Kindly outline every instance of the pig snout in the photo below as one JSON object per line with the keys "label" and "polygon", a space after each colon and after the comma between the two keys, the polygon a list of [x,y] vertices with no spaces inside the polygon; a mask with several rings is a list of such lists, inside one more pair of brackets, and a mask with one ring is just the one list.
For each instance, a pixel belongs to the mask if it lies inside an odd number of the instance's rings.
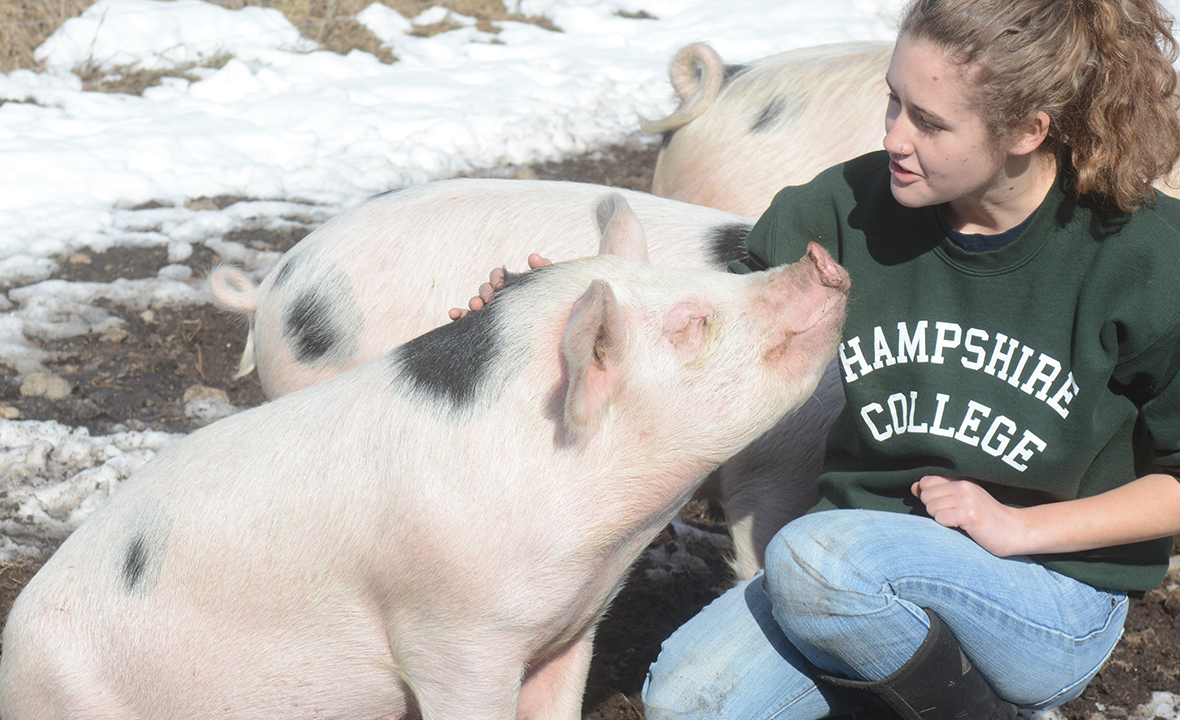
{"label": "pig snout", "polygon": [[797,263],[772,271],[765,290],[753,307],[756,322],[765,323],[769,330],[764,334],[770,346],[764,358],[773,363],[798,354],[799,342],[834,343],[834,337],[842,326],[847,296],[851,283],[847,272],[818,244],[810,243],[804,257]]}
{"label": "pig snout", "polygon": [[771,272],[770,279],[760,309],[779,322],[787,317],[786,330],[790,335],[806,331],[824,317],[836,311],[842,321],[844,303],[851,284],[847,273],[819,244],[809,243],[806,254],[799,262]]}
{"label": "pig snout", "polygon": [[836,289],[846,294],[850,286],[850,279],[846,271],[841,266],[837,264],[826,250],[815,242],[810,242],[807,249],[806,257],[812,264],[810,269],[814,274],[816,282],[826,287]]}

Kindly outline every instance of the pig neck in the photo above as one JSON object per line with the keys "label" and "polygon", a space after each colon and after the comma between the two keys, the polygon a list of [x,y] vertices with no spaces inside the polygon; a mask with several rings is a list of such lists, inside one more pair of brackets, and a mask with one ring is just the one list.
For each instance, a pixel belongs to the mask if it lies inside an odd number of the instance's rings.
{"label": "pig neck", "polygon": [[719,463],[706,460],[697,453],[642,429],[643,425],[613,416],[604,419],[592,438],[582,446],[571,447],[560,453],[568,468],[569,477],[582,475],[590,505],[587,510],[603,540],[611,544],[609,554],[603,558],[609,569],[598,577],[607,578],[624,574],[626,570],[666,525]]}

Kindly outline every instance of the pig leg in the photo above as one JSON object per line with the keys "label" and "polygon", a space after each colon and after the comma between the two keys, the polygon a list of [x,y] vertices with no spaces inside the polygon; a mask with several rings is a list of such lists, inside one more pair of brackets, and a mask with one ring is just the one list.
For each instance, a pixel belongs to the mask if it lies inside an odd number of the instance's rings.
{"label": "pig leg", "polygon": [[[414,691],[422,718],[433,720],[516,720],[517,694],[519,687],[519,671],[503,677],[489,668],[483,668],[481,672],[470,672],[458,671],[426,681],[412,681],[411,686]],[[489,658],[489,663],[502,664],[496,661]]]}
{"label": "pig leg", "polygon": [[581,709],[586,681],[591,661],[594,632],[593,627],[539,665],[531,669],[522,686],[518,705],[517,720],[576,720],[581,717]]}
{"label": "pig leg", "polygon": [[433,624],[402,628],[402,633],[390,633],[394,661],[392,669],[412,691],[421,717],[430,720],[515,720],[526,651],[521,645],[521,639],[509,633],[489,631],[475,623],[467,627],[458,627],[452,623]]}
{"label": "pig leg", "polygon": [[[804,514],[818,499],[814,481],[819,469],[818,461],[813,468],[792,468],[791,473],[783,472],[772,463],[750,468],[734,468],[735,474],[722,476],[723,505],[734,546],[734,556],[729,563],[737,581],[749,579],[763,566],[765,550],[769,542],[781,527]],[[793,474],[800,470],[809,470],[803,477]]]}
{"label": "pig leg", "polygon": [[734,556],[730,564],[738,580],[748,579],[762,567],[766,546],[781,527],[807,512],[819,498],[815,482],[821,469],[827,433],[844,404],[838,364],[834,361],[826,369],[813,396],[804,405],[782,419],[770,430],[721,466],[715,474],[734,547]]}

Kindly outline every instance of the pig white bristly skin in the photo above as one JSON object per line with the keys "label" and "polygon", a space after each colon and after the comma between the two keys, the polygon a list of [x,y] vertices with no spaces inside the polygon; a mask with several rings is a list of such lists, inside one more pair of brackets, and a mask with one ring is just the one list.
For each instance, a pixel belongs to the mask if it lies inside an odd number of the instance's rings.
{"label": "pig white bristly skin", "polygon": [[[372,717],[399,718],[417,709],[425,719],[578,718],[595,625],[619,587],[628,567],[708,472],[809,396],[835,351],[848,285],[847,275],[817,245],[796,265],[746,276],[656,267],[616,257],[583,258],[522,276],[488,307],[338,377],[212,424],[164,451],[131,478],[70,537],[21,592],[9,616],[0,657],[0,714],[5,720]],[[605,249],[639,258],[633,245]]]}
{"label": "pig white bristly skin", "polygon": [[[243,355],[243,371],[256,364],[264,391],[272,397],[317,383],[386,351],[442,322],[454,295],[466,295],[471,280],[508,256],[516,260],[539,248],[557,258],[594,254],[599,242],[613,235],[642,238],[655,264],[724,268],[725,261],[744,255],[744,238],[750,227],[743,218],[674,201],[587,184],[499,180],[456,180],[428,184],[377,197],[334,219],[296,245],[257,288],[243,273],[227,265],[215,269],[210,278],[212,292],[222,305],[249,315],[251,328]],[[827,430],[843,403],[842,389],[834,376],[801,408],[720,469],[707,481],[704,495],[721,501],[735,548],[730,563],[738,579],[750,578],[762,565],[765,547],[777,529],[812,506],[816,495],[814,483]]]}
{"label": "pig white bristly skin", "polygon": [[264,392],[272,398],[331,377],[448,321],[447,309],[465,303],[473,279],[485,276],[490,268],[522,262],[529,252],[539,252],[556,261],[594,255],[609,217],[596,216],[597,201],[615,192],[626,200],[619,210],[635,214],[645,233],[652,262],[660,266],[724,268],[727,262],[745,255],[744,239],[753,221],[732,214],[634,192],[581,183],[484,179],[460,179],[429,183],[378,196],[328,222],[298,243],[257,287],[244,273],[226,265],[216,268],[210,276],[210,288],[219,304],[249,317],[251,327],[242,364],[242,374],[256,367]]}
{"label": "pig white bristly skin", "polygon": [[824,169],[882,147],[887,96],[885,77],[892,51],[892,43],[860,42],[823,45],[789,50],[742,65],[726,66],[712,48],[700,42],[679,49],[670,65],[670,79],[682,105],[668,117],[657,121],[640,120],[642,130],[666,135],[654,171],[653,194],[725,210],[749,217],[760,217],[780,188],[805,183]]}

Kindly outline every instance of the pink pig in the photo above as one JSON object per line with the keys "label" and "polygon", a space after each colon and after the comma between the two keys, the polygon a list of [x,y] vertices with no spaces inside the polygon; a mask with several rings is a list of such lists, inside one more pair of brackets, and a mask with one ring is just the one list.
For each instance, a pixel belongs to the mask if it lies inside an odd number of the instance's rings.
{"label": "pink pig", "polygon": [[639,123],[644,132],[664,133],[664,143],[658,157],[652,187],[653,194],[758,218],[774,196],[783,187],[804,183],[826,168],[881,147],[888,89],[884,78],[892,52],[892,43],[860,42],[816,46],[787,51],[738,66],[725,66],[714,49],[702,43],[687,45],[676,53],[670,65],[670,80],[681,101],[680,108],[664,119]]}
{"label": "pink pig", "polygon": [[[472,282],[493,267],[521,261],[532,250],[560,260],[596,254],[602,234],[612,224],[645,235],[653,263],[667,266],[724,268],[727,262],[745,255],[744,239],[753,221],[732,214],[635,192],[582,183],[483,179],[458,179],[418,185],[372,198],[328,222],[298,243],[257,287],[241,272],[227,265],[214,269],[209,282],[219,304],[250,317],[250,333],[242,365],[243,374],[256,367],[264,391],[271,399],[328,378],[447,322],[447,310],[465,300]],[[617,204],[600,204],[609,195],[623,199]]]}
{"label": "pink pig", "polygon": [[[601,239],[644,238],[654,264],[723,269],[727,261],[745,255],[744,239],[751,225],[740,216],[638,193],[579,183],[497,180],[451,180],[419,186],[374,198],[330,221],[297,244],[257,287],[241,272],[225,265],[214,270],[210,279],[214,297],[225,306],[249,316],[250,328],[241,372],[256,366],[264,390],[271,398],[316,383],[381,354],[447,320],[444,311],[468,293],[473,279],[506,259],[520,260],[530,250],[541,250],[559,259],[594,254]],[[807,510],[818,499],[814,482],[822,461],[823,439],[844,401],[838,375],[833,369],[824,375],[813,398],[724,465],[706,483],[701,495],[721,501],[735,547],[731,563],[738,579],[749,578],[762,566],[765,547],[778,529]]]}
{"label": "pink pig", "polygon": [[[534,249],[560,259],[593,254],[604,237],[644,238],[654,264],[723,269],[727,261],[744,255],[749,223],[740,216],[638,193],[579,183],[497,180],[451,180],[423,185],[374,198],[330,221],[296,245],[257,287],[241,272],[225,265],[214,270],[209,281],[218,302],[251,318],[241,372],[257,367],[264,391],[272,398],[317,383],[381,354],[447,320],[445,311],[469,293],[472,280],[506,259],[518,260]],[[818,499],[814,482],[821,464],[824,437],[844,401],[838,374],[833,370],[824,375],[813,398],[715,472],[701,493],[722,502],[735,548],[731,564],[738,579],[750,578],[762,565],[765,547],[778,529],[807,510]]]}
{"label": "pink pig", "polygon": [[515,277],[487,309],[433,331],[337,377],[210,425],[169,447],[133,476],[69,538],[20,594],[7,621],[0,660],[0,714],[5,720],[104,719],[424,718],[428,720],[578,719],[595,627],[636,558],[708,473],[809,397],[835,352],[849,283],[846,273],[815,244],[798,264],[747,276],[646,265],[641,237],[611,234],[603,256],[574,260]]}

